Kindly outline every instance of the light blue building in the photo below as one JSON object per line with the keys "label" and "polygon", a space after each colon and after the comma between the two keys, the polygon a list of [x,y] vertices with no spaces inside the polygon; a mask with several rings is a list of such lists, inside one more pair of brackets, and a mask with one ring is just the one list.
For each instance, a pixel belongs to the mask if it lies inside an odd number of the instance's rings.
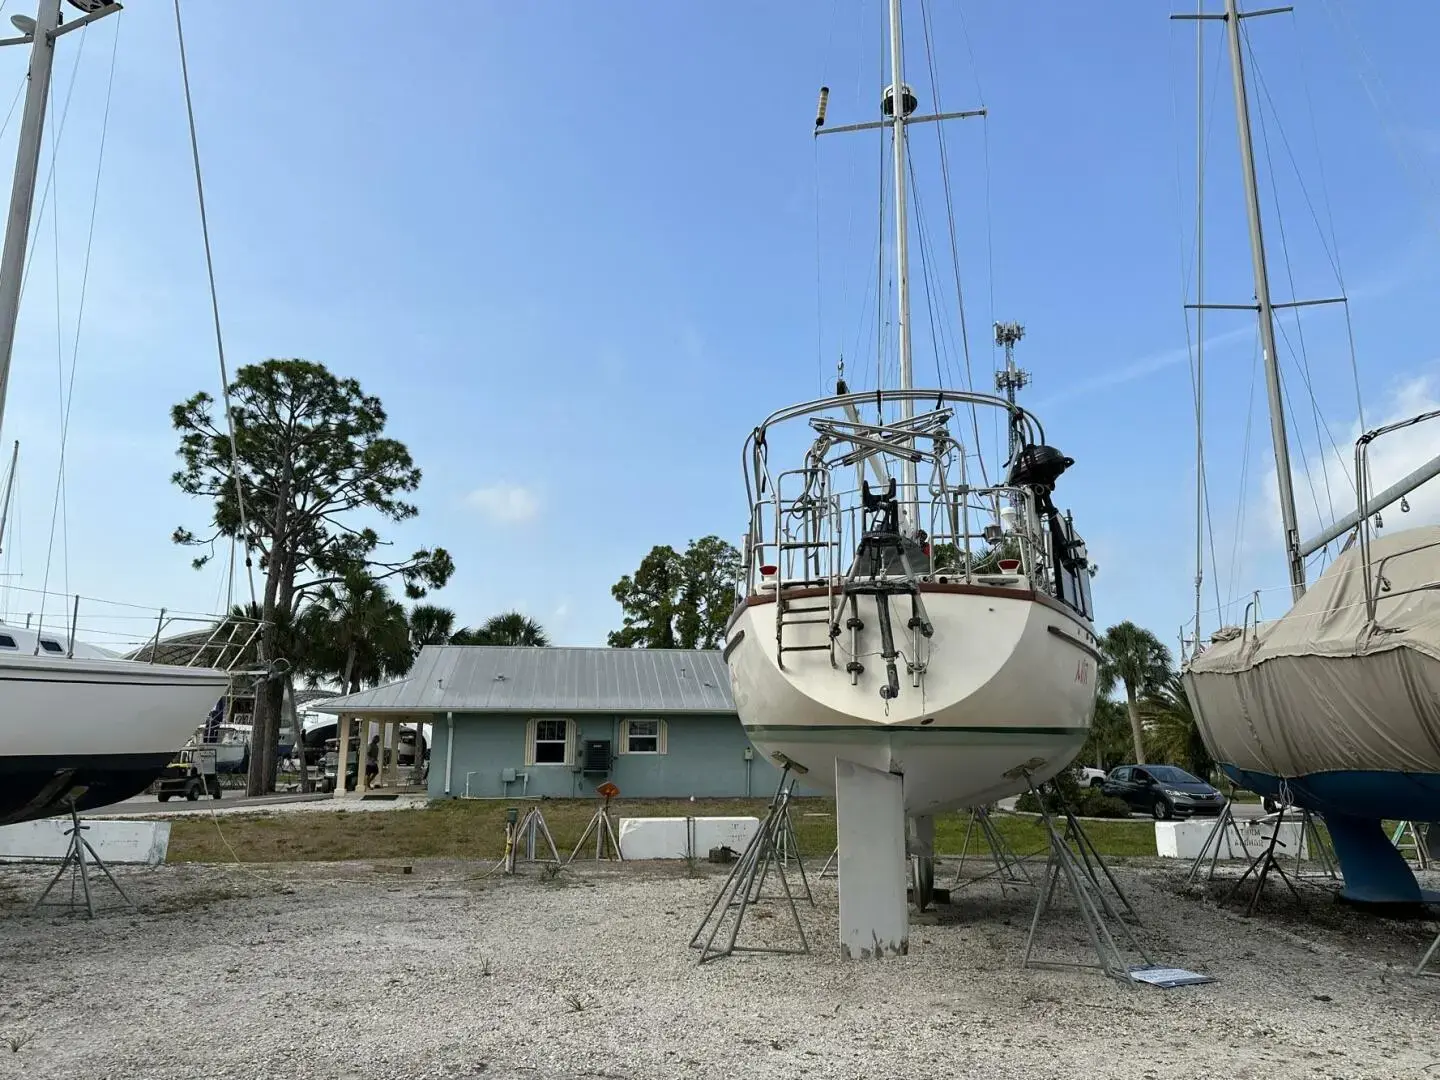
{"label": "light blue building", "polygon": [[612,781],[626,798],[769,797],[779,782],[779,770],[755,752],[739,723],[720,650],[643,650],[555,647],[426,646],[406,679],[315,705],[319,710],[371,722],[427,725],[430,751],[427,791],[431,798],[593,797],[598,784]]}

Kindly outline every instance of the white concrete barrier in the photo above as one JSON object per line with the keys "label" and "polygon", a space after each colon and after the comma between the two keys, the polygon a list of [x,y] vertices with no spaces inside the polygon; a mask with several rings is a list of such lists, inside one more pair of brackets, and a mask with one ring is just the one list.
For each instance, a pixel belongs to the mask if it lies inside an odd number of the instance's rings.
{"label": "white concrete barrier", "polygon": [[[1215,823],[1213,817],[1186,820],[1159,821],[1155,823],[1156,851],[1160,857],[1192,860],[1199,855]],[[1243,848],[1234,828],[1227,827],[1219,839],[1221,860],[1242,860],[1255,858],[1269,843],[1275,828],[1275,823],[1233,819],[1243,839]],[[1308,840],[1300,821],[1285,821],[1281,826],[1275,855],[1294,858],[1298,847],[1301,858],[1308,858]],[[1206,858],[1214,854],[1212,847]]]}
{"label": "white concrete barrier", "polygon": [[[140,864],[152,866],[164,863],[167,854],[171,823],[167,821],[137,821],[95,818],[82,820],[83,836],[103,861],[112,864]],[[66,854],[70,841],[67,831],[72,826],[70,817],[56,817],[0,826],[0,862],[59,861]]]}
{"label": "white concrete barrier", "polygon": [[620,818],[619,823],[619,840],[621,855],[628,860],[681,859],[691,856],[705,858],[712,847],[728,846],[738,854],[747,847],[759,829],[760,821],[755,817],[668,817],[664,818]]}

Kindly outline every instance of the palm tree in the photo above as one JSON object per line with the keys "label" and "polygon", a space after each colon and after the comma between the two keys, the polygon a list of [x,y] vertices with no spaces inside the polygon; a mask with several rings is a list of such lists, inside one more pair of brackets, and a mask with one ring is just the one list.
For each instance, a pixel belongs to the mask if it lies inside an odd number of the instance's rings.
{"label": "palm tree", "polygon": [[409,636],[413,649],[417,655],[420,649],[427,645],[442,645],[454,643],[456,616],[454,612],[446,608],[431,604],[416,604],[408,613]]}
{"label": "palm tree", "polygon": [[1119,682],[1126,690],[1126,703],[1136,755],[1136,763],[1145,764],[1142,718],[1139,709],[1139,700],[1164,682],[1171,675],[1171,654],[1155,635],[1127,620],[1111,627],[1102,638],[1101,648],[1105,658],[1100,667],[1100,691],[1107,696]]}
{"label": "palm tree", "polygon": [[1201,735],[1179,673],[1171,672],[1164,681],[1152,688],[1140,704],[1141,715],[1149,723],[1153,746],[1161,760],[1183,762],[1196,777],[1208,780],[1215,763]]}
{"label": "palm tree", "polygon": [[539,623],[518,611],[510,611],[490,617],[478,628],[463,628],[452,636],[450,643],[460,645],[519,646],[547,647],[550,643],[547,633]]}
{"label": "palm tree", "polygon": [[305,608],[298,621],[299,637],[310,642],[305,668],[312,681],[321,677],[338,678],[344,693],[355,693],[366,685],[374,685],[388,677],[404,675],[414,658],[410,645],[410,628],[403,605],[391,598],[387,588],[358,568],[343,575],[341,582],[324,586],[315,600]]}

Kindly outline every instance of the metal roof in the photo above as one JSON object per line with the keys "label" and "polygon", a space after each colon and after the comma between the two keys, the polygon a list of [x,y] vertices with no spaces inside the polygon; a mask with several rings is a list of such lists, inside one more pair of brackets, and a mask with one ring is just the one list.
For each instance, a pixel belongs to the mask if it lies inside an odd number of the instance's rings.
{"label": "metal roof", "polygon": [[724,713],[736,711],[720,650],[663,650],[556,647],[425,646],[407,678],[369,690],[312,704],[313,710],[331,713],[415,712],[545,712]]}

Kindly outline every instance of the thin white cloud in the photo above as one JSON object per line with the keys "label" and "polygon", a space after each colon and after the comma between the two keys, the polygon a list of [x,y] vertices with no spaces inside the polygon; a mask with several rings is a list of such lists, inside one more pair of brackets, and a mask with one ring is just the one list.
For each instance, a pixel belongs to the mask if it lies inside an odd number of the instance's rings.
{"label": "thin white cloud", "polygon": [[[1311,454],[1307,462],[1294,461],[1296,510],[1302,536],[1308,539],[1323,527],[1358,508],[1354,485],[1354,446],[1362,431],[1357,417],[1343,428],[1334,429],[1336,447],[1327,447],[1325,454]],[[1371,495],[1381,491],[1440,454],[1440,418],[1379,437],[1369,447],[1368,459]],[[1395,386],[1382,409],[1368,412],[1365,427],[1372,430],[1440,408],[1440,383],[1432,373],[1409,378]],[[1397,504],[1381,517],[1393,529],[1440,522],[1440,483],[1426,483],[1408,497],[1409,512],[1402,512]],[[1264,537],[1274,544],[1280,536],[1280,511],[1274,464],[1267,471],[1261,488],[1263,503],[1257,511]],[[1328,473],[1330,499],[1326,498],[1325,477]]]}
{"label": "thin white cloud", "polygon": [[[1284,563],[1278,488],[1273,461],[1266,460],[1265,468],[1258,468],[1244,500],[1241,519],[1234,521],[1235,493],[1232,479],[1210,474],[1211,505],[1215,515],[1214,551],[1218,567],[1210,566],[1210,542],[1207,547],[1203,606],[1209,630],[1215,628],[1215,575],[1218,571],[1220,597],[1226,609],[1220,623],[1238,621],[1245,600],[1259,589],[1264,617],[1275,618],[1289,608],[1290,598]],[[1335,445],[1302,457],[1296,450],[1292,431],[1292,468],[1297,517],[1302,541],[1358,508],[1354,485],[1354,446],[1363,429],[1357,417],[1330,427]],[[1369,447],[1370,490],[1373,496],[1440,454],[1440,422],[1440,418],[1380,437]],[[1379,407],[1367,407],[1364,430],[1374,429],[1440,408],[1440,379],[1432,372],[1399,381]],[[1428,482],[1406,497],[1407,512],[1397,503],[1382,511],[1383,526],[1390,530],[1440,523],[1440,480]],[[1317,552],[1309,561],[1311,581],[1320,573],[1328,559]],[[1270,458],[1268,431],[1262,431],[1255,454]],[[1330,545],[1329,558],[1339,551],[1344,536]],[[1329,496],[1324,484],[1328,472]]]}
{"label": "thin white cloud", "polygon": [[[1192,351],[1186,346],[1179,346],[1149,355],[1122,366],[1110,369],[1076,381],[1061,389],[1033,407],[1041,415],[1058,404],[1080,396],[1109,389],[1142,379],[1163,370],[1188,362]],[[1256,331],[1253,322],[1207,337],[1203,345],[1207,352],[1246,338],[1254,339]]]}
{"label": "thin white cloud", "polygon": [[540,508],[539,498],[533,491],[519,485],[501,483],[476,489],[466,496],[467,504],[477,509],[494,522],[505,524],[517,524],[532,520],[538,515]]}

